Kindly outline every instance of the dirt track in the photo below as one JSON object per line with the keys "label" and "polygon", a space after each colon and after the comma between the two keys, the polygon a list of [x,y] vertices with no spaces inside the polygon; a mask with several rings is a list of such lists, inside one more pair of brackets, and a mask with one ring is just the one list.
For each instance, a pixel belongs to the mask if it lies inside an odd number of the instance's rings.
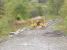
{"label": "dirt track", "polygon": [[48,27],[45,29],[38,29],[28,30],[30,29],[22,31],[18,34],[15,34],[11,37],[10,35],[9,38],[7,40],[1,43],[0,44],[0,50],[67,50],[67,34],[66,36],[62,30],[56,30],[52,29],[51,25],[50,27]]}
{"label": "dirt track", "polygon": [[[17,35],[14,35],[14,36],[10,38],[6,41],[2,43],[1,42],[0,50],[67,50],[67,39],[65,35],[63,35],[65,34],[60,31],[56,32],[57,31],[49,32],[46,31],[46,33],[44,30],[40,30],[38,29],[36,30],[32,30],[24,31],[24,32]],[[59,33],[61,34],[56,34]],[[55,35],[56,35],[56,36],[55,37]]]}

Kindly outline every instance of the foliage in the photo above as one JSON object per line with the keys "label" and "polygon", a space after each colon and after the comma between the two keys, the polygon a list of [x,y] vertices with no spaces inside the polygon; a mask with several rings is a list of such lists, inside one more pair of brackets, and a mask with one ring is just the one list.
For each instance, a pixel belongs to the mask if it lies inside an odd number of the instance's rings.
{"label": "foliage", "polygon": [[58,13],[60,9],[64,2],[64,0],[57,0],[59,1],[55,0],[49,0],[48,5],[49,10],[48,8],[49,14],[59,15],[59,13]]}
{"label": "foliage", "polygon": [[[59,1],[55,0],[3,0],[0,4],[0,35],[9,35],[7,34],[11,31],[13,31],[13,26],[14,28],[13,22],[17,21],[16,20],[16,19],[19,20],[27,19],[35,16],[46,16],[46,19],[51,19],[60,18],[60,16],[63,20],[63,22],[58,25],[56,25],[56,28],[63,27],[61,28],[67,29],[67,23],[66,25],[67,21],[67,0],[57,0]],[[47,2],[42,2],[45,1]]]}

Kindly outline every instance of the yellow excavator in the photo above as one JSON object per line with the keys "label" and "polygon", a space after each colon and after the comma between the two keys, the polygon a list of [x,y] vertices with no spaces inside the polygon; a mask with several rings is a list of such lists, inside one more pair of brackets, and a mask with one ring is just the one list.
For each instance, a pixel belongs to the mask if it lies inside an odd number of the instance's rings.
{"label": "yellow excavator", "polygon": [[27,20],[28,25],[32,27],[39,27],[40,26],[41,27],[46,26],[46,21],[45,17],[39,16],[32,18]]}
{"label": "yellow excavator", "polygon": [[15,22],[17,26],[20,25],[26,25],[34,28],[37,27],[41,27],[45,26],[46,28],[46,20],[44,16],[38,16],[24,20],[17,21]]}

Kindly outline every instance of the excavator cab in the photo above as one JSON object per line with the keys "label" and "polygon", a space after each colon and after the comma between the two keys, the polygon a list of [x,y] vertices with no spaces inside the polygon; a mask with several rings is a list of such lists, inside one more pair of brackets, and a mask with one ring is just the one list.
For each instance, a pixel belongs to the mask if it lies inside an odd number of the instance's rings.
{"label": "excavator cab", "polygon": [[45,17],[37,16],[39,17],[36,17],[32,19],[31,20],[31,26],[34,27],[39,27],[39,26],[43,27],[44,26],[45,27],[46,26],[46,22]]}

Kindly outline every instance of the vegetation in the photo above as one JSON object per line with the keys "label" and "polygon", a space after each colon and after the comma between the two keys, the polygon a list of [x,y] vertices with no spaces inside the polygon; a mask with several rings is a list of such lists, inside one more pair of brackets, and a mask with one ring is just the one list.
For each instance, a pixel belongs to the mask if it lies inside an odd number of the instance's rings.
{"label": "vegetation", "polygon": [[62,18],[63,19],[62,23],[60,23],[57,25],[55,25],[55,28],[60,29],[62,28],[63,29],[66,31],[67,31],[67,23],[66,25],[67,21],[67,0],[57,0],[59,1],[55,0],[0,0],[0,36],[8,35],[9,32],[17,30],[18,28],[22,26],[23,25],[17,25],[13,23],[17,20],[22,20],[34,17],[39,16],[46,16],[46,19]]}

